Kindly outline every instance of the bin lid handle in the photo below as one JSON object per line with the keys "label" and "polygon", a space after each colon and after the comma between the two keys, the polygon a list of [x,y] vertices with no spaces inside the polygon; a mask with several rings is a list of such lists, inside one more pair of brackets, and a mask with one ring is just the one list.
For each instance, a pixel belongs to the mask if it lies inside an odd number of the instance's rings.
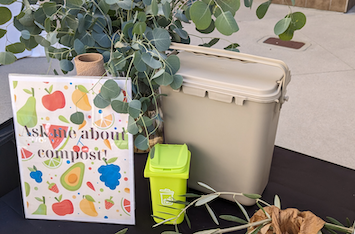
{"label": "bin lid handle", "polygon": [[284,61],[268,58],[247,54],[242,53],[238,53],[231,51],[199,46],[183,44],[179,43],[171,43],[170,49],[177,50],[183,50],[185,51],[199,53],[234,59],[238,59],[238,60],[251,62],[264,64],[280,68],[283,72],[283,76],[281,80],[280,79],[281,90],[280,103],[282,104],[288,99],[285,98],[286,92],[286,85],[290,82],[291,78],[290,70]]}

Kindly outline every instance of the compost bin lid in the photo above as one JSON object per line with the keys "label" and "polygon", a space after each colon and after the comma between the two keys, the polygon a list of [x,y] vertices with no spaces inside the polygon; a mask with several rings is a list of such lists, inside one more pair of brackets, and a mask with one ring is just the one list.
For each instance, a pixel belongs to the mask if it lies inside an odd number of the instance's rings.
{"label": "compost bin lid", "polygon": [[186,144],[182,145],[158,144],[156,144],[150,153],[150,171],[154,172],[165,173],[180,173],[186,171],[186,167],[189,161],[189,154],[188,149]]}
{"label": "compost bin lid", "polygon": [[267,102],[273,101],[280,97],[280,85],[278,82],[283,78],[284,74],[282,70],[278,67],[265,64],[229,58],[197,53],[183,51],[178,54],[180,61],[180,67],[178,74],[182,75],[184,79],[183,86],[183,92],[189,94],[203,97],[207,92],[210,99],[220,99],[220,101],[231,102],[234,97],[245,97],[245,99]]}

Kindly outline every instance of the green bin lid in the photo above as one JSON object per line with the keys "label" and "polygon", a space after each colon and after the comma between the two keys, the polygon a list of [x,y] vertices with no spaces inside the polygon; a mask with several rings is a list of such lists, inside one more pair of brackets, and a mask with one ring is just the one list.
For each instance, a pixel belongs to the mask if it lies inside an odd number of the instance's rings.
{"label": "green bin lid", "polygon": [[189,162],[189,155],[188,148],[186,144],[182,145],[162,144],[156,144],[154,147],[152,152],[150,152],[150,171],[154,172],[165,173],[181,173],[186,171],[186,166]]}

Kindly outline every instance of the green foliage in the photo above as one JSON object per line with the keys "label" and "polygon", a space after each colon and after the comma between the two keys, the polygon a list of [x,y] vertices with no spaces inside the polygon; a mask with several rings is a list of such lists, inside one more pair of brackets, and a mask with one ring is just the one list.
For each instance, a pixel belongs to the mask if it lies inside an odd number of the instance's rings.
{"label": "green foliage", "polygon": [[[60,59],[60,67],[64,75],[74,69],[73,58],[79,54],[95,52],[103,54],[107,73],[113,76],[131,77],[133,95],[124,101],[122,93],[113,80],[101,86],[101,92],[94,97],[94,105],[99,108],[111,106],[113,110],[119,113],[129,113],[130,117],[128,132],[136,135],[135,146],[142,150],[147,149],[149,136],[155,133],[159,127],[161,120],[157,106],[159,85],[169,85],[174,89],[179,89],[183,83],[183,77],[177,73],[180,67],[179,58],[175,55],[168,56],[171,42],[186,43],[190,42],[189,34],[184,29],[182,22],[188,23],[193,22],[197,30],[204,34],[210,34],[215,30],[224,35],[231,35],[239,30],[235,16],[241,5],[241,0],[196,0],[191,4],[181,0],[70,0],[51,0],[38,2],[34,0],[22,0],[23,7],[18,15],[14,16],[6,6],[0,7],[0,24],[5,24],[12,19],[15,27],[22,34],[17,42],[9,42],[0,54],[0,64],[10,64],[16,60],[15,54],[32,49],[39,45],[44,47],[48,58]],[[301,12],[289,12],[286,17],[275,25],[275,33],[281,38],[287,40],[291,39],[295,31],[301,29],[307,20]],[[258,6],[256,14],[259,18],[263,18],[269,7],[271,0]],[[208,42],[201,45],[210,47],[219,42],[219,38],[210,38]],[[239,43],[232,43],[224,49],[238,52]],[[0,0],[1,5],[11,5],[15,0]],[[244,0],[244,6],[251,8],[253,0]],[[6,37],[7,30],[0,28],[0,37]],[[72,116],[74,122],[80,123],[77,113]],[[147,111],[155,113],[147,117]],[[57,48],[56,43],[62,45]]]}

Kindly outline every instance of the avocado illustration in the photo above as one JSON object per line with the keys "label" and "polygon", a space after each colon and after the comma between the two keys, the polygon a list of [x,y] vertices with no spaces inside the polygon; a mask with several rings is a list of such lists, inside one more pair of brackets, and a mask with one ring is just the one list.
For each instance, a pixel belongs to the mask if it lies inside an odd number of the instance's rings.
{"label": "avocado illustration", "polygon": [[35,127],[37,123],[36,103],[36,100],[34,96],[34,90],[32,87],[32,91],[25,89],[24,91],[27,93],[32,95],[32,96],[28,98],[25,104],[18,110],[16,114],[17,118],[17,121],[20,125],[25,126],[29,128]]}
{"label": "avocado illustration", "polygon": [[64,172],[61,177],[60,180],[61,183],[64,188],[70,191],[74,191],[78,190],[81,186],[82,185],[85,168],[85,167],[84,163],[80,162],[77,163],[73,165]]}
{"label": "avocado illustration", "polygon": [[40,204],[36,211],[33,213],[31,214],[42,215],[47,215],[47,207],[45,203],[45,197],[42,197],[42,199],[38,197],[35,197],[35,199],[43,203],[41,204]]}

